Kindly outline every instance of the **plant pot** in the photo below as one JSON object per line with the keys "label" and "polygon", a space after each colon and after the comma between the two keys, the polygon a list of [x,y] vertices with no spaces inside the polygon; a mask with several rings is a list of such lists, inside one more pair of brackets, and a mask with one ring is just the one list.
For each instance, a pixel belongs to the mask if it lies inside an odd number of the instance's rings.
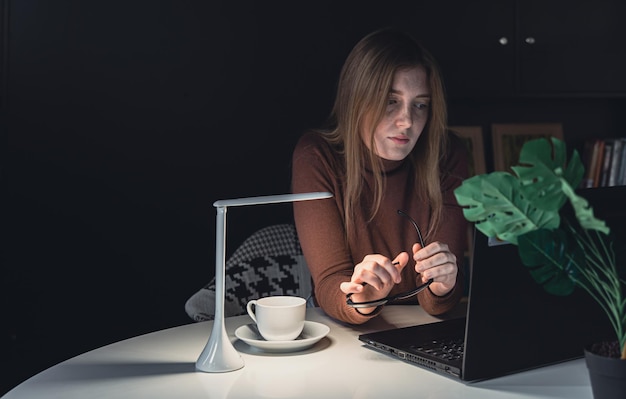
{"label": "plant pot", "polygon": [[594,399],[605,399],[626,398],[626,361],[619,358],[599,355],[591,351],[591,344],[584,351],[586,363],[589,373],[593,395]]}

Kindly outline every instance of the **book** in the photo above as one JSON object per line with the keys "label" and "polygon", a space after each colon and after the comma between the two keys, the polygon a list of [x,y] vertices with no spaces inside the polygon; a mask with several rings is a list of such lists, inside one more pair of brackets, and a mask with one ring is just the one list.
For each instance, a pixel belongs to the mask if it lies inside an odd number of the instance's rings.
{"label": "book", "polygon": [[621,160],[620,173],[619,173],[617,181],[617,185],[626,185],[626,138],[622,138],[623,142],[621,156],[620,154]]}
{"label": "book", "polygon": [[580,188],[588,188],[593,187],[593,166],[597,157],[597,148],[595,140],[586,140],[584,144],[583,150],[582,161],[585,168],[585,174],[583,179],[580,184]]}
{"label": "book", "polygon": [[621,168],[622,159],[621,154],[622,156],[623,139],[619,138],[613,140],[612,152],[609,169],[608,186],[614,186],[618,185],[618,176],[620,172]]}
{"label": "book", "polygon": [[603,164],[604,150],[604,146],[605,144],[603,140],[599,139],[595,141],[596,151],[596,156],[594,160],[594,164],[592,165],[593,171],[593,187],[600,187],[602,164]]}
{"label": "book", "polygon": [[614,139],[604,139],[604,151],[603,162],[602,166],[599,187],[607,187],[610,173],[611,158],[612,156],[612,150],[614,143]]}

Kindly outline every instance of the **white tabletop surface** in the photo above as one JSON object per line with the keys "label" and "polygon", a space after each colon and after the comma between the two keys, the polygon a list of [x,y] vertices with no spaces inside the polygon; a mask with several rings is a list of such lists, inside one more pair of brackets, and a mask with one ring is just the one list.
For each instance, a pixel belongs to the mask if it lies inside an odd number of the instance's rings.
{"label": "white tabletop surface", "polygon": [[226,328],[234,345],[246,363],[242,369],[224,373],[207,373],[195,371],[195,363],[210,335],[212,322],[193,323],[128,339],[90,351],[56,365],[30,378],[4,395],[3,399],[65,398],[168,398],[173,399],[196,398],[411,398],[513,399],[518,398],[593,398],[584,358],[490,380],[467,384],[428,371],[363,347],[357,336],[363,332],[430,322],[439,320],[428,315],[418,306],[388,306],[379,317],[363,326],[348,326],[333,321],[317,308],[307,309],[307,320],[323,323],[330,327],[330,333],[311,348],[300,352],[283,354],[265,353],[249,346],[235,337],[234,332],[237,327],[251,323],[251,319],[246,315],[226,319]]}

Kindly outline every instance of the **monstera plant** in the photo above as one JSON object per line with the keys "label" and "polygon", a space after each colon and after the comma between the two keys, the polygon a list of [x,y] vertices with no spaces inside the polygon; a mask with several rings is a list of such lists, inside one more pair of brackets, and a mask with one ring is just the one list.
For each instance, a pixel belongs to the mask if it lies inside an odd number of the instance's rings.
{"label": "monstera plant", "polygon": [[620,275],[616,261],[614,244],[608,227],[605,222],[596,218],[587,200],[576,194],[574,189],[583,178],[584,166],[575,150],[568,162],[565,143],[555,138],[542,138],[526,142],[521,151],[518,165],[511,168],[513,173],[498,171],[468,178],[454,192],[459,204],[464,207],[464,215],[467,220],[474,223],[477,230],[490,237],[496,237],[516,245],[522,262],[528,269],[533,278],[551,294],[568,295],[577,287],[582,288],[599,304],[608,317],[616,334],[621,359],[626,359],[626,282]]}

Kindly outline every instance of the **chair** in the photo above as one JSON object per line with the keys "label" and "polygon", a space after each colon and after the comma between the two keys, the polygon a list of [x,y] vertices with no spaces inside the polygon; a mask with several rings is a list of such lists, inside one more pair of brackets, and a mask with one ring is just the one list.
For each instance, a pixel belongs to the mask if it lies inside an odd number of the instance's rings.
{"label": "chair", "polygon": [[[296,231],[295,226],[291,224],[277,224],[260,229],[247,238],[235,251],[227,261],[225,267],[225,290],[224,313],[225,317],[247,314],[246,305],[249,300],[271,295],[292,295],[304,297],[310,301],[312,287],[310,274],[302,253]],[[215,305],[215,277],[212,280],[189,298],[185,305],[185,311],[196,322],[214,319]]]}

